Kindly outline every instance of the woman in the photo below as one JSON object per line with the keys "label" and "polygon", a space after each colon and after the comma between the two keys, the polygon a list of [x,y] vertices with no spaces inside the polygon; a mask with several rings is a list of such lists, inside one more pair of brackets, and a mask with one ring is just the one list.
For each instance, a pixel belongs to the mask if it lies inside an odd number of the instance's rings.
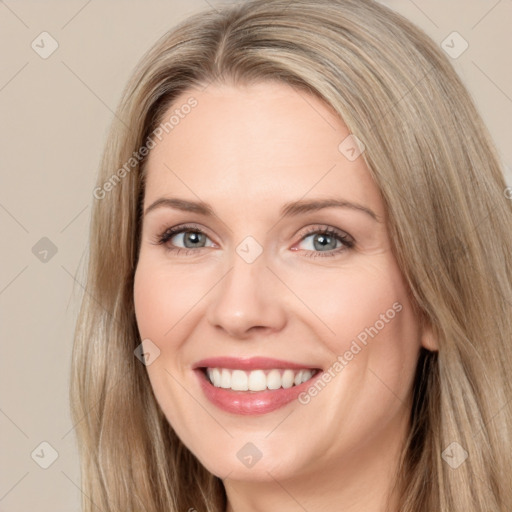
{"label": "woman", "polygon": [[71,396],[81,453],[85,510],[208,511],[294,510],[397,511],[508,511],[512,509],[511,458],[512,281],[511,252],[512,210],[495,148],[469,96],[441,49],[408,21],[371,0],[256,0],[191,17],[159,40],[140,63],[127,86],[109,136],[94,197],[88,279],[75,339]]}

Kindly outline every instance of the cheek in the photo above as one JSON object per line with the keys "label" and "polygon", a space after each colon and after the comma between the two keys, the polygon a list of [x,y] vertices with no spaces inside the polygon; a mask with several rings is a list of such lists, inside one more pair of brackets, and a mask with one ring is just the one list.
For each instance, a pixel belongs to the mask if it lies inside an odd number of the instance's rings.
{"label": "cheek", "polygon": [[205,292],[204,280],[194,275],[190,270],[182,271],[179,266],[172,267],[152,258],[143,256],[139,262],[136,270],[134,282],[134,300],[136,319],[141,337],[153,338],[157,340],[167,338],[166,333],[183,317],[191,310]]}
{"label": "cheek", "polygon": [[334,334],[325,338],[326,343],[333,354],[333,361],[342,357],[342,365],[347,365],[345,373],[350,373],[352,380],[360,385],[365,381],[365,387],[374,382],[376,389],[385,388],[379,381],[380,379],[396,393],[403,394],[412,378],[420,345],[419,330],[403,278],[392,258],[383,258],[378,264],[349,272],[343,275],[337,280],[324,283],[323,294],[317,288],[312,297],[312,303],[323,306],[319,311],[322,320]]}
{"label": "cheek", "polygon": [[176,334],[183,325],[183,321],[178,324],[180,320],[190,308],[185,299],[187,289],[184,285],[186,280],[183,276],[180,283],[180,272],[170,271],[168,267],[148,256],[141,254],[134,278],[134,303],[136,320],[141,340],[149,339],[157,347],[160,352],[159,356],[146,368],[156,399],[168,417],[173,417],[172,411],[177,407],[179,392],[179,387],[168,372],[175,376],[175,369],[169,365],[169,357],[178,368],[182,366],[179,357],[179,338]]}
{"label": "cheek", "polygon": [[330,276],[324,280],[320,279],[306,296],[305,302],[316,312],[325,325],[329,327],[332,336],[326,336],[326,340],[332,339],[333,349],[337,348],[336,352],[344,348],[348,349],[351,340],[359,338],[363,341],[370,336],[369,332],[375,333],[375,327],[379,332],[390,331],[390,326],[399,324],[395,321],[403,314],[397,310],[402,310],[408,303],[407,293],[401,276],[384,257],[382,261],[376,262],[373,266],[367,265],[363,268],[351,268],[339,273],[335,280]]}
{"label": "cheek", "polygon": [[160,336],[156,335],[164,332],[165,319],[161,313],[165,306],[165,302],[169,299],[163,295],[165,288],[156,280],[147,266],[139,263],[135,274],[134,285],[134,297],[135,313],[141,339],[148,338],[152,339]]}

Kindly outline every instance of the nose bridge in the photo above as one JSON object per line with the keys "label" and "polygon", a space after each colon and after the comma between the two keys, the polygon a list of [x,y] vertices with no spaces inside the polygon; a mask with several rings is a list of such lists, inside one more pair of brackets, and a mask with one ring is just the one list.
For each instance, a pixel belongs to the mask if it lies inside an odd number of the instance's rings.
{"label": "nose bridge", "polygon": [[210,304],[207,317],[210,323],[215,326],[221,327],[231,335],[235,337],[244,337],[251,328],[255,327],[273,330],[280,328],[284,321],[284,312],[279,303],[278,281],[273,274],[267,267],[269,263],[267,256],[260,244],[253,237],[246,237],[235,249],[230,260],[230,269],[219,284]]}

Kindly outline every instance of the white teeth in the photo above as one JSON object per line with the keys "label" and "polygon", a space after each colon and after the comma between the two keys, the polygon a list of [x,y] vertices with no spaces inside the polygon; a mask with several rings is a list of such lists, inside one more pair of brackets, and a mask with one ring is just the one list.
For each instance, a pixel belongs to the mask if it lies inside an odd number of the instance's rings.
{"label": "white teeth", "polygon": [[240,370],[233,370],[231,377],[231,389],[239,391],[248,391],[248,376],[244,371]]}
{"label": "white teeth", "polygon": [[[231,375],[230,371],[226,369],[222,369],[221,377],[220,382],[217,386],[219,386],[223,388],[230,388],[231,384]],[[218,382],[220,381],[215,381]]]}
{"label": "white teeth", "polygon": [[248,388],[253,391],[258,391],[265,390],[267,386],[267,381],[265,373],[261,370],[256,370],[250,372],[248,380]]}
{"label": "white teeth", "polygon": [[279,389],[281,386],[282,381],[281,380],[281,376],[279,370],[275,369],[272,369],[267,376],[267,388],[271,390]]}
{"label": "white teeth", "polygon": [[212,371],[211,369],[212,375],[209,375],[211,380],[217,382],[219,382],[221,379],[221,373],[219,369],[218,368],[214,368]]}
{"label": "white teeth", "polygon": [[266,389],[275,390],[282,388],[289,388],[295,385],[296,386],[311,379],[316,372],[309,369],[296,370],[288,369],[255,370],[248,372],[241,370],[234,370],[223,368],[207,368],[207,374],[211,383],[216,387],[238,391],[261,391]]}
{"label": "white teeth", "polygon": [[293,386],[295,376],[293,371],[291,369],[287,369],[283,374],[282,379],[282,387],[285,388],[289,388]]}
{"label": "white teeth", "polygon": [[312,373],[311,370],[304,370],[302,376],[302,381],[303,383],[310,379],[312,377]]}

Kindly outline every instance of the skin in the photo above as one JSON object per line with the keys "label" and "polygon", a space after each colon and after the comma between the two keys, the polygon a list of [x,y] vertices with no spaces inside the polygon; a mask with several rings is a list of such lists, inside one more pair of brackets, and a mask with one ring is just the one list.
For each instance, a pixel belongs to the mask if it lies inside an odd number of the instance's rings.
{"label": "skin", "polygon": [[[222,478],[228,494],[228,512],[275,510],[283,512],[301,510],[383,511],[394,477],[399,451],[407,432],[413,377],[420,347],[437,349],[429,327],[421,328],[414,314],[405,283],[391,250],[384,203],[362,157],[351,162],[337,147],[350,133],[342,121],[319,99],[280,83],[267,82],[249,86],[211,85],[203,90],[187,90],[169,109],[169,115],[192,95],[199,104],[166,135],[149,154],[144,209],[162,196],[209,202],[217,215],[210,217],[165,207],[155,208],[144,217],[140,253],[134,285],[135,310],[141,339],[150,339],[161,353],[147,368],[156,399],[179,437],[209,471]],[[202,358],[218,356],[263,356],[304,363],[304,367],[328,368],[350,348],[352,341],[397,302],[403,307],[322,390],[305,405],[295,401],[274,412],[250,417],[224,412],[207,400],[191,367]],[[363,212],[347,208],[331,208],[287,218],[278,215],[283,204],[293,200],[335,197],[371,208],[380,221]],[[154,242],[166,228],[192,222],[207,231],[207,237],[187,254],[169,251],[169,247],[185,247],[184,234],[177,234],[164,246]],[[341,241],[323,248],[307,230],[316,227],[320,231],[331,226],[355,238],[355,246],[327,258],[321,255],[344,246]],[[250,264],[235,252],[246,236],[252,236],[264,252]],[[249,441],[261,451],[262,458],[249,469],[237,457],[237,452]]]}

